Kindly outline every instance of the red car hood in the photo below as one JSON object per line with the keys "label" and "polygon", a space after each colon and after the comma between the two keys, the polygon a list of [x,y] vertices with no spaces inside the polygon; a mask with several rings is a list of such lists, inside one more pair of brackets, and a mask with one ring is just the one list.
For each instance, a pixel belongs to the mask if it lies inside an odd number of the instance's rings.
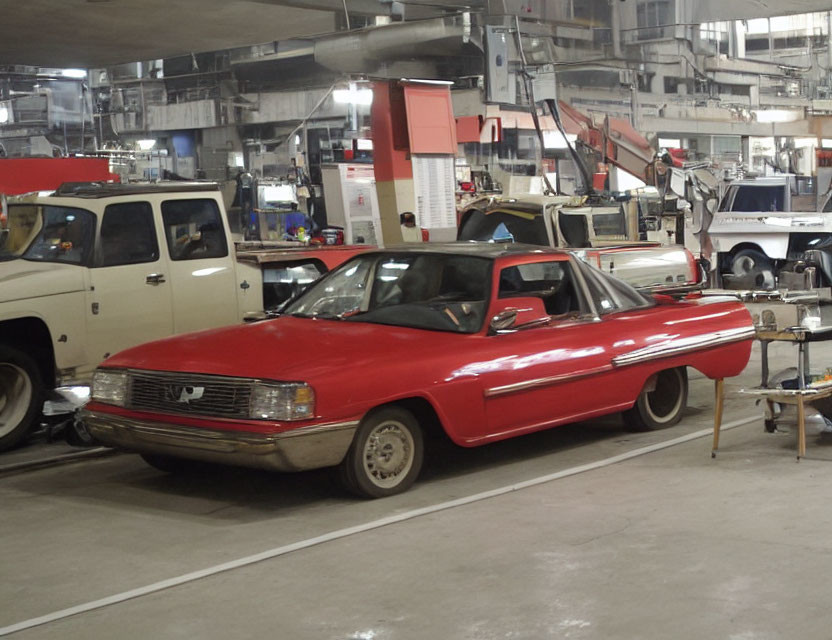
{"label": "red car hood", "polygon": [[427,352],[446,352],[459,347],[463,335],[358,322],[283,317],[272,320],[246,325],[238,325],[176,336],[144,344],[121,352],[106,360],[102,366],[297,381],[314,380],[319,373],[331,372],[333,368],[351,368],[377,363],[380,355],[392,361],[402,358],[412,359],[415,353],[423,355]]}

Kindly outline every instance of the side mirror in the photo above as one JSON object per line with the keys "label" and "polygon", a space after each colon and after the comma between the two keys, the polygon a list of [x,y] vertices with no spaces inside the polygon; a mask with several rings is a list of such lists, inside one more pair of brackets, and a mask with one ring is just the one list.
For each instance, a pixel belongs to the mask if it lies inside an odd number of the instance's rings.
{"label": "side mirror", "polygon": [[518,297],[499,300],[489,324],[489,331],[491,335],[543,325],[550,321],[550,315],[546,312],[542,299],[534,297]]}

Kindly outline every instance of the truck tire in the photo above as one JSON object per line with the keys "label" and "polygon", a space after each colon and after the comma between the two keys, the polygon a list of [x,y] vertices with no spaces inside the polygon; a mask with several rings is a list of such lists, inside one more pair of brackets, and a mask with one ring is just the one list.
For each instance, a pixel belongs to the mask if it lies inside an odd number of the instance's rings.
{"label": "truck tire", "polygon": [[774,265],[772,260],[762,252],[755,249],[747,248],[739,251],[734,255],[731,264],[731,271],[736,276],[752,277],[755,288],[766,290],[772,290],[775,286],[775,280]]}
{"label": "truck tire", "polygon": [[10,346],[0,345],[0,451],[8,450],[21,442],[28,433],[42,411],[45,391],[40,371],[35,361],[24,352]]}

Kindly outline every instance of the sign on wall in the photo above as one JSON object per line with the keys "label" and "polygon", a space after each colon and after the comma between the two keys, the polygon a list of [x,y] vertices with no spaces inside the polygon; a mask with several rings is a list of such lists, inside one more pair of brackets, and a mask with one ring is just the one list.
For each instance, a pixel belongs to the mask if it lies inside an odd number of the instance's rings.
{"label": "sign on wall", "polygon": [[423,228],[434,229],[451,228],[456,226],[455,192],[456,179],[455,174],[454,155],[422,155],[412,154],[413,182],[415,195],[417,223]]}
{"label": "sign on wall", "polygon": [[372,165],[358,165],[340,164],[339,168],[341,175],[341,187],[346,223],[345,235],[347,244],[358,243],[362,244],[377,245],[381,242],[381,226],[379,209],[375,184],[374,169]]}

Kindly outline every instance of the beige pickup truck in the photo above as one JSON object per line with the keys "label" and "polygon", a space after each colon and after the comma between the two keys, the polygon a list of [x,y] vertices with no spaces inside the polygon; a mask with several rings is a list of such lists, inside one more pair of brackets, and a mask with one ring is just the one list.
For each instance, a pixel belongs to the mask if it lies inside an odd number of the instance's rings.
{"label": "beige pickup truck", "polygon": [[249,318],[260,317],[327,271],[363,249],[354,247],[239,249],[232,238],[219,189],[212,183],[164,183],[148,185],[68,185],[51,194],[31,194],[7,200],[6,225],[0,234],[0,452],[20,442],[39,419],[47,393],[56,388],[87,384],[95,367],[109,355],[138,344],[171,335],[237,323]]}

